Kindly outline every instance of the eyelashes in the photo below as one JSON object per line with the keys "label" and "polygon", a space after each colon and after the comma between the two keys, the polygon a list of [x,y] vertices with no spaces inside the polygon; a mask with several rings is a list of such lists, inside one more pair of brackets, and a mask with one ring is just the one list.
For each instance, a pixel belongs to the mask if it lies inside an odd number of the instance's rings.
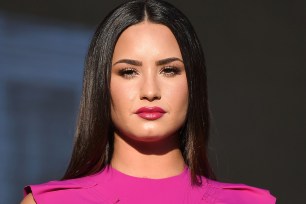
{"label": "eyelashes", "polygon": [[118,72],[119,76],[124,77],[122,78],[130,79],[138,75],[139,75],[139,73],[136,69],[132,68],[122,68],[124,69],[120,69]]}
{"label": "eyelashes", "polygon": [[[159,75],[160,74],[166,77],[175,77],[176,75],[180,75],[182,71],[181,70],[180,68],[173,66],[165,66],[159,71]],[[118,75],[122,77],[127,79],[131,79],[135,77],[140,74],[138,70],[134,68],[123,68],[118,71]]]}
{"label": "eyelashes", "polygon": [[160,72],[162,74],[165,76],[169,77],[173,77],[177,75],[181,74],[181,69],[177,67],[173,66],[165,66],[167,67],[163,67]]}

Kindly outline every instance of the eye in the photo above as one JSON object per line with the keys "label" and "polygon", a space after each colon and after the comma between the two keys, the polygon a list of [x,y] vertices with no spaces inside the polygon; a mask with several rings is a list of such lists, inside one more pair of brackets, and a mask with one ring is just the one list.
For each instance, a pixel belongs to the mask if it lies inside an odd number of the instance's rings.
{"label": "eye", "polygon": [[118,74],[124,78],[129,79],[130,79],[136,76],[137,74],[138,76],[138,71],[136,69],[132,68],[124,68],[120,70],[119,69]]}
{"label": "eye", "polygon": [[181,74],[181,70],[177,67],[171,66],[165,66],[167,67],[163,67],[160,72],[162,74],[167,77],[173,77],[177,75]]}

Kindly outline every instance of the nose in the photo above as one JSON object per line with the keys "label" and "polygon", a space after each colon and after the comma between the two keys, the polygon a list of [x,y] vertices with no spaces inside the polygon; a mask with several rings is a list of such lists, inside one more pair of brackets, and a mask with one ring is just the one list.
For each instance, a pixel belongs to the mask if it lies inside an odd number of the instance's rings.
{"label": "nose", "polygon": [[160,100],[161,98],[161,93],[160,91],[158,79],[154,77],[150,76],[143,79],[143,82],[140,91],[140,99],[143,100],[147,100],[151,102],[155,100]]}

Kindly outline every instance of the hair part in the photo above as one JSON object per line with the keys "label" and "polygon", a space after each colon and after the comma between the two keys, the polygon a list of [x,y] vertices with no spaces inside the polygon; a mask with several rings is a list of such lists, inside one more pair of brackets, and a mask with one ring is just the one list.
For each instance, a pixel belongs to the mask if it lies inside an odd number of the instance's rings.
{"label": "hair part", "polygon": [[110,164],[113,152],[114,129],[112,124],[110,111],[111,109],[110,80],[112,63],[112,57],[116,43],[122,32],[129,27],[144,21],[165,25],[172,31],[179,45],[186,71],[188,85],[189,99],[188,109],[186,121],[180,132],[180,146],[184,159],[190,170],[191,176],[192,184],[196,185],[200,185],[202,181],[200,176],[204,176],[208,178],[215,179],[215,177],[209,162],[207,154],[207,146],[209,135],[209,116],[207,96],[207,82],[204,55],[199,40],[191,24],[184,14],[170,4],[166,2],[158,0],[134,0],[124,3],[116,8],[101,22],[96,31],[91,42],[86,58],[83,82],[83,89],[77,126],[75,137],[75,142],[71,160],[63,179],[68,179],[81,177],[97,173]]}

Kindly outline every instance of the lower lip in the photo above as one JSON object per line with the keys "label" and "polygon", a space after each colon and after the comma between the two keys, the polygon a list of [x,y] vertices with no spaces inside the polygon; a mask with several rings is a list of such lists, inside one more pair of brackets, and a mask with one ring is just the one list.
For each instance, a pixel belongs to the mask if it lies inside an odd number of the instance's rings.
{"label": "lower lip", "polygon": [[164,114],[165,113],[155,112],[141,112],[143,113],[138,113],[137,115],[142,118],[148,120],[155,120],[161,118]]}

